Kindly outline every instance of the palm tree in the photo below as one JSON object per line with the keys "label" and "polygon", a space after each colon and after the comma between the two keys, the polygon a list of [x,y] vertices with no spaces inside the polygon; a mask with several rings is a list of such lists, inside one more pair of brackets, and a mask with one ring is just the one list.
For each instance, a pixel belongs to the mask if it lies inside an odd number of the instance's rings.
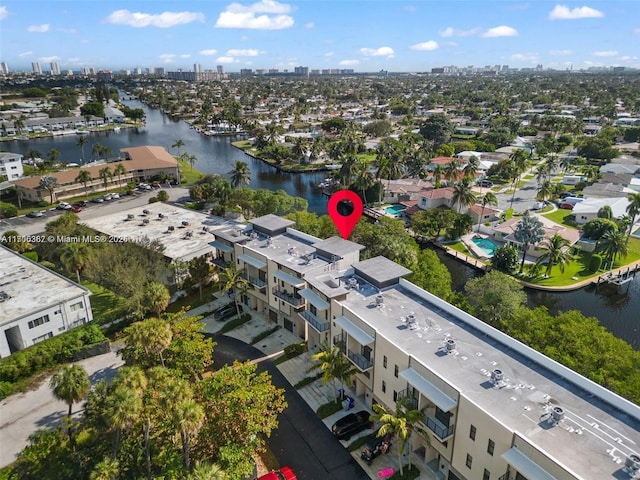
{"label": "palm tree", "polygon": [[[384,437],[388,435],[397,435],[399,443],[397,448],[398,454],[398,462],[400,466],[400,475],[403,475],[402,455],[414,432],[417,433],[429,443],[429,437],[426,431],[418,425],[424,420],[424,413],[420,410],[408,408],[406,404],[400,399],[396,404],[396,409],[395,413],[388,410],[381,404],[374,404],[373,409],[375,413],[370,417],[372,421],[381,423],[381,427],[378,431],[378,437]],[[409,455],[409,465],[411,465],[411,459]]]}
{"label": "palm tree", "polygon": [[481,214],[478,220],[478,233],[480,229],[480,224],[484,216],[485,207],[488,205],[497,206],[498,204],[498,200],[496,196],[490,190],[481,197],[480,202],[482,206]]}
{"label": "palm tree", "polygon": [[109,166],[107,166],[99,170],[99,177],[103,182],[105,190],[106,190],[108,186],[108,182],[113,176],[113,174]]}
{"label": "palm tree", "polygon": [[86,263],[90,254],[90,250],[87,243],[83,243],[71,242],[63,244],[60,260],[68,271],[75,270],[77,277],[77,283],[80,283],[80,271]]}
{"label": "palm tree", "polygon": [[457,181],[459,175],[461,163],[460,160],[453,158],[444,168],[444,175],[448,182],[453,182]]}
{"label": "palm tree", "polygon": [[339,171],[339,177],[342,184],[346,186],[351,184],[352,180],[355,175],[357,168],[357,163],[358,157],[354,154],[346,154],[343,159],[341,167]]}
{"label": "palm tree", "polygon": [[101,462],[97,463],[90,475],[88,480],[117,480],[119,473],[119,461],[106,457]]}
{"label": "palm tree", "polygon": [[362,193],[362,197],[365,204],[367,203],[366,190],[372,186],[374,182],[374,176],[369,167],[369,161],[363,158],[359,159],[356,165],[356,176],[354,186],[356,189],[360,189]]}
{"label": "palm tree", "polygon": [[116,435],[114,439],[113,457],[114,461],[116,458],[122,431],[134,424],[138,418],[142,409],[142,399],[134,390],[123,385],[118,385],[109,397],[107,407],[107,416],[109,423],[116,431]]}
{"label": "palm tree", "polygon": [[121,182],[121,175],[124,175],[128,173],[126,167],[122,164],[124,163],[119,163],[114,167],[113,174],[118,176],[118,183],[120,186]]}
{"label": "palm tree", "polygon": [[180,434],[185,465],[185,470],[190,471],[190,450],[191,438],[196,435],[204,423],[205,413],[202,406],[192,399],[187,399],[173,406],[173,420]]}
{"label": "palm tree", "polygon": [[88,193],[87,184],[92,180],[92,176],[90,172],[86,170],[80,170],[76,178],[75,177],[75,182],[79,182],[83,184],[85,191],[85,196],[89,197],[88,196]]}
{"label": "palm tree", "polygon": [[48,159],[48,163],[52,165],[56,163],[60,155],[59,151],[55,149],[51,149],[47,154]]}
{"label": "palm tree", "polygon": [[569,249],[570,245],[569,241],[557,234],[554,235],[554,236],[545,240],[541,245],[545,250],[543,254],[537,259],[536,264],[541,264],[546,262],[546,270],[545,274],[548,278],[551,273],[553,266],[557,264],[560,268],[560,272],[564,272],[565,266],[574,258]]}
{"label": "palm tree", "polygon": [[544,232],[542,223],[538,218],[530,216],[527,213],[518,223],[515,230],[514,235],[515,240],[522,244],[523,254],[519,273],[523,272],[526,255],[529,246],[538,243],[544,236]]}
{"label": "palm tree", "polygon": [[543,201],[544,201],[552,196],[554,192],[554,187],[551,181],[545,180],[539,187],[537,193],[537,198]]}
{"label": "palm tree", "polygon": [[609,205],[605,205],[599,209],[597,213],[597,218],[610,219],[614,218],[613,217],[613,213],[611,208]]}
{"label": "palm tree", "polygon": [[237,188],[244,185],[248,185],[250,180],[250,170],[248,164],[244,162],[240,161],[236,161],[235,165],[233,169],[230,173],[231,176],[230,181],[233,187]]}
{"label": "palm tree", "polygon": [[77,144],[81,149],[81,158],[83,165],[85,160],[84,153],[84,147],[88,142],[88,138],[84,135],[80,135],[77,140]]}
{"label": "palm tree", "polygon": [[80,401],[85,398],[89,391],[91,386],[87,372],[80,365],[72,365],[63,368],[61,371],[53,375],[49,384],[53,394],[56,399],[66,402],[68,406],[68,432],[70,438],[71,436],[71,417],[73,404]]}
{"label": "palm tree", "polygon": [[93,157],[94,156],[97,160],[104,152],[104,146],[98,142],[97,142],[93,145],[92,150]]}
{"label": "palm tree", "polygon": [[527,154],[523,149],[518,149],[513,151],[509,158],[512,160],[513,169],[512,174],[512,184],[513,192],[510,205],[510,208],[512,208],[516,190],[518,180],[519,180],[522,173],[526,170],[526,166]]}
{"label": "palm tree", "polygon": [[184,152],[180,158],[184,161],[188,163],[189,163],[191,171],[192,169],[193,171],[193,167],[197,158],[195,155],[192,155],[187,152]]}
{"label": "palm tree", "polygon": [[248,281],[243,276],[241,271],[236,269],[235,265],[229,266],[231,267],[224,268],[221,276],[224,282],[224,291],[232,291],[234,296],[234,300],[236,307],[238,317],[240,314],[238,299],[240,293],[245,291],[248,287]]}
{"label": "palm tree", "polygon": [[335,345],[332,347],[325,341],[322,345],[322,350],[314,354],[309,358],[316,363],[307,371],[320,370],[322,373],[322,383],[325,385],[331,381],[335,382],[333,389],[334,397],[334,401],[338,403],[336,381],[339,380],[342,387],[356,372],[355,367],[342,352],[339,346]]}
{"label": "palm tree", "polygon": [[445,173],[444,168],[441,164],[436,164],[433,169],[433,173],[434,185],[435,188],[440,188],[441,182],[441,180],[444,174]]}
{"label": "palm tree", "polygon": [[598,240],[597,249],[598,251],[602,251],[605,255],[606,262],[610,264],[612,269],[616,258],[620,257],[623,258],[627,256],[628,252],[628,235],[625,241],[625,235],[623,231],[612,231],[610,230],[603,234],[602,237]]}
{"label": "palm tree", "polygon": [[461,208],[469,206],[474,204],[477,200],[476,196],[472,190],[470,185],[469,179],[465,178],[462,182],[459,183],[454,186],[453,200],[453,204],[458,206],[457,212],[460,213]]}
{"label": "palm tree", "polygon": [[640,212],[640,192],[636,193],[627,195],[630,202],[626,209],[626,213],[627,212],[631,218],[627,240],[627,244],[631,234],[637,217]]}
{"label": "palm tree", "polygon": [[183,140],[182,139],[178,139],[172,144],[172,148],[176,148],[178,151],[178,156],[180,156],[180,148],[184,146],[185,144]]}
{"label": "palm tree", "polygon": [[227,480],[228,476],[218,465],[214,464],[210,464],[204,463],[197,461],[194,466],[193,470],[187,480]]}
{"label": "palm tree", "polygon": [[477,173],[480,166],[480,162],[478,158],[473,154],[469,159],[466,165],[463,170],[465,178],[467,178],[472,182],[475,178]]}
{"label": "palm tree", "polygon": [[157,282],[150,282],[147,286],[145,293],[145,302],[148,308],[159,317],[166,308],[168,307],[170,299],[170,294],[167,288],[164,284]]}
{"label": "palm tree", "polygon": [[42,176],[39,181],[39,188],[44,189],[48,191],[50,195],[50,204],[54,204],[54,193],[56,189],[59,185],[55,176]]}

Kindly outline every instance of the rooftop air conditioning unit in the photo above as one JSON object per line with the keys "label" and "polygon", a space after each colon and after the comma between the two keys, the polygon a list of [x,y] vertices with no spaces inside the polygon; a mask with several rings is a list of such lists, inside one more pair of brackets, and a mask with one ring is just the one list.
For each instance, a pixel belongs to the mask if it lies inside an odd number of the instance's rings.
{"label": "rooftop air conditioning unit", "polygon": [[625,467],[629,473],[633,476],[640,471],[640,456],[634,454],[630,454],[625,460]]}
{"label": "rooftop air conditioning unit", "polygon": [[189,222],[187,221],[183,221],[181,222],[182,226],[189,226]]}
{"label": "rooftop air conditioning unit", "polygon": [[144,209],[143,212],[143,214],[147,215],[148,214],[151,212],[147,209]]}
{"label": "rooftop air conditioning unit", "polygon": [[502,381],[503,377],[503,372],[499,369],[494,369],[491,373],[491,379],[492,383],[497,384]]}
{"label": "rooftop air conditioning unit", "polygon": [[149,223],[149,219],[143,219],[143,224],[145,225]]}
{"label": "rooftop air conditioning unit", "polygon": [[446,351],[449,353],[455,351],[456,348],[456,344],[455,340],[451,339],[447,339],[446,342]]}
{"label": "rooftop air conditioning unit", "polygon": [[382,306],[384,303],[384,299],[383,295],[380,294],[375,297],[375,301],[377,306]]}
{"label": "rooftop air conditioning unit", "polygon": [[554,407],[551,412],[551,417],[555,423],[557,423],[564,419],[565,413],[563,408],[558,406]]}
{"label": "rooftop air conditioning unit", "polygon": [[173,226],[169,226],[168,228],[168,232],[169,231],[171,232],[175,230],[175,227]]}

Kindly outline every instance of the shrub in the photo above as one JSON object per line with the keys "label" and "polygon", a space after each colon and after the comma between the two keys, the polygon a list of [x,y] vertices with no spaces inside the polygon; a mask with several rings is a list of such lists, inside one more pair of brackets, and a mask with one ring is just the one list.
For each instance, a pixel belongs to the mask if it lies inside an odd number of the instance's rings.
{"label": "shrub", "polygon": [[299,389],[310,384],[319,379],[322,377],[322,373],[319,373],[314,376],[304,378],[295,384],[294,387],[295,389]]}
{"label": "shrub", "polygon": [[5,382],[3,381],[1,382],[0,383],[0,399],[4,399],[10,395],[14,392],[14,385],[9,382]]}
{"label": "shrub", "polygon": [[14,205],[10,203],[2,202],[0,202],[0,218],[7,218],[16,217],[18,213],[18,208]]}
{"label": "shrub", "polygon": [[589,266],[590,271],[595,272],[599,271],[602,265],[603,259],[600,255],[596,254],[593,254],[590,259]]}
{"label": "shrub", "polygon": [[43,260],[44,261],[40,262],[40,265],[46,268],[53,270],[55,270],[55,264],[49,261]]}
{"label": "shrub", "polygon": [[49,202],[45,201],[46,200],[42,200],[37,203],[38,207],[43,208],[50,206]]}
{"label": "shrub", "polygon": [[38,262],[38,255],[36,251],[27,251],[29,252],[24,252],[22,255],[27,258],[35,262]]}
{"label": "shrub", "polygon": [[341,401],[331,401],[318,407],[316,413],[319,418],[323,419],[335,413],[336,413],[343,409]]}
{"label": "shrub", "polygon": [[292,357],[302,354],[306,349],[306,345],[305,341],[300,343],[292,344],[285,347],[284,351],[287,356]]}
{"label": "shrub", "polygon": [[253,338],[250,343],[253,345],[279,330],[281,327],[278,325],[274,327],[260,333]]}
{"label": "shrub", "polygon": [[169,195],[166,191],[162,190],[160,192],[159,190],[157,197],[159,201],[164,202],[168,201],[169,199]]}
{"label": "shrub", "polygon": [[148,202],[150,203],[148,204],[155,203],[156,203],[160,201],[157,197],[153,196],[155,197],[150,197]]}

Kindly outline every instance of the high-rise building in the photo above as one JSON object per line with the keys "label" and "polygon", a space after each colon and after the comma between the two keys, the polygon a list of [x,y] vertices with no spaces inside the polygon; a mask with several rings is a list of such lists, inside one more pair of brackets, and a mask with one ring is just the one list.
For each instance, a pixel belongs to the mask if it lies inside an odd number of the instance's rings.
{"label": "high-rise building", "polygon": [[59,62],[51,62],[50,65],[50,71],[51,75],[60,75],[61,71]]}
{"label": "high-rise building", "polygon": [[139,67],[139,66],[135,68],[135,75],[142,75],[142,67]]}
{"label": "high-rise building", "polygon": [[200,73],[202,71],[201,68],[201,64],[197,63],[195,63],[194,66],[194,72],[196,73]]}
{"label": "high-rise building", "polygon": [[222,65],[218,65],[216,66],[217,72],[220,76],[224,75],[224,66]]}
{"label": "high-rise building", "polygon": [[7,63],[5,62],[1,62],[0,65],[0,73],[4,74],[8,74],[9,72],[9,68]]}
{"label": "high-rise building", "polygon": [[42,74],[42,70],[39,62],[35,61],[37,62],[32,62],[32,70],[34,74],[40,75]]}
{"label": "high-rise building", "polygon": [[309,74],[309,69],[308,67],[298,66],[296,68],[295,66],[294,73],[297,75],[308,76]]}

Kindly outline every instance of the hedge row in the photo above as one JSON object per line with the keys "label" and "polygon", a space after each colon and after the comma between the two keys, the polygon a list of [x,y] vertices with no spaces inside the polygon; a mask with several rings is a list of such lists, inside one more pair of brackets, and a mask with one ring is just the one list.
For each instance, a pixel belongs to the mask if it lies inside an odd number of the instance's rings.
{"label": "hedge row", "polygon": [[59,364],[72,361],[78,356],[78,352],[87,346],[104,342],[106,338],[98,325],[88,324],[36,344],[26,349],[14,353],[10,356],[0,360],[0,378],[2,382],[15,383],[46,369],[51,368]]}

